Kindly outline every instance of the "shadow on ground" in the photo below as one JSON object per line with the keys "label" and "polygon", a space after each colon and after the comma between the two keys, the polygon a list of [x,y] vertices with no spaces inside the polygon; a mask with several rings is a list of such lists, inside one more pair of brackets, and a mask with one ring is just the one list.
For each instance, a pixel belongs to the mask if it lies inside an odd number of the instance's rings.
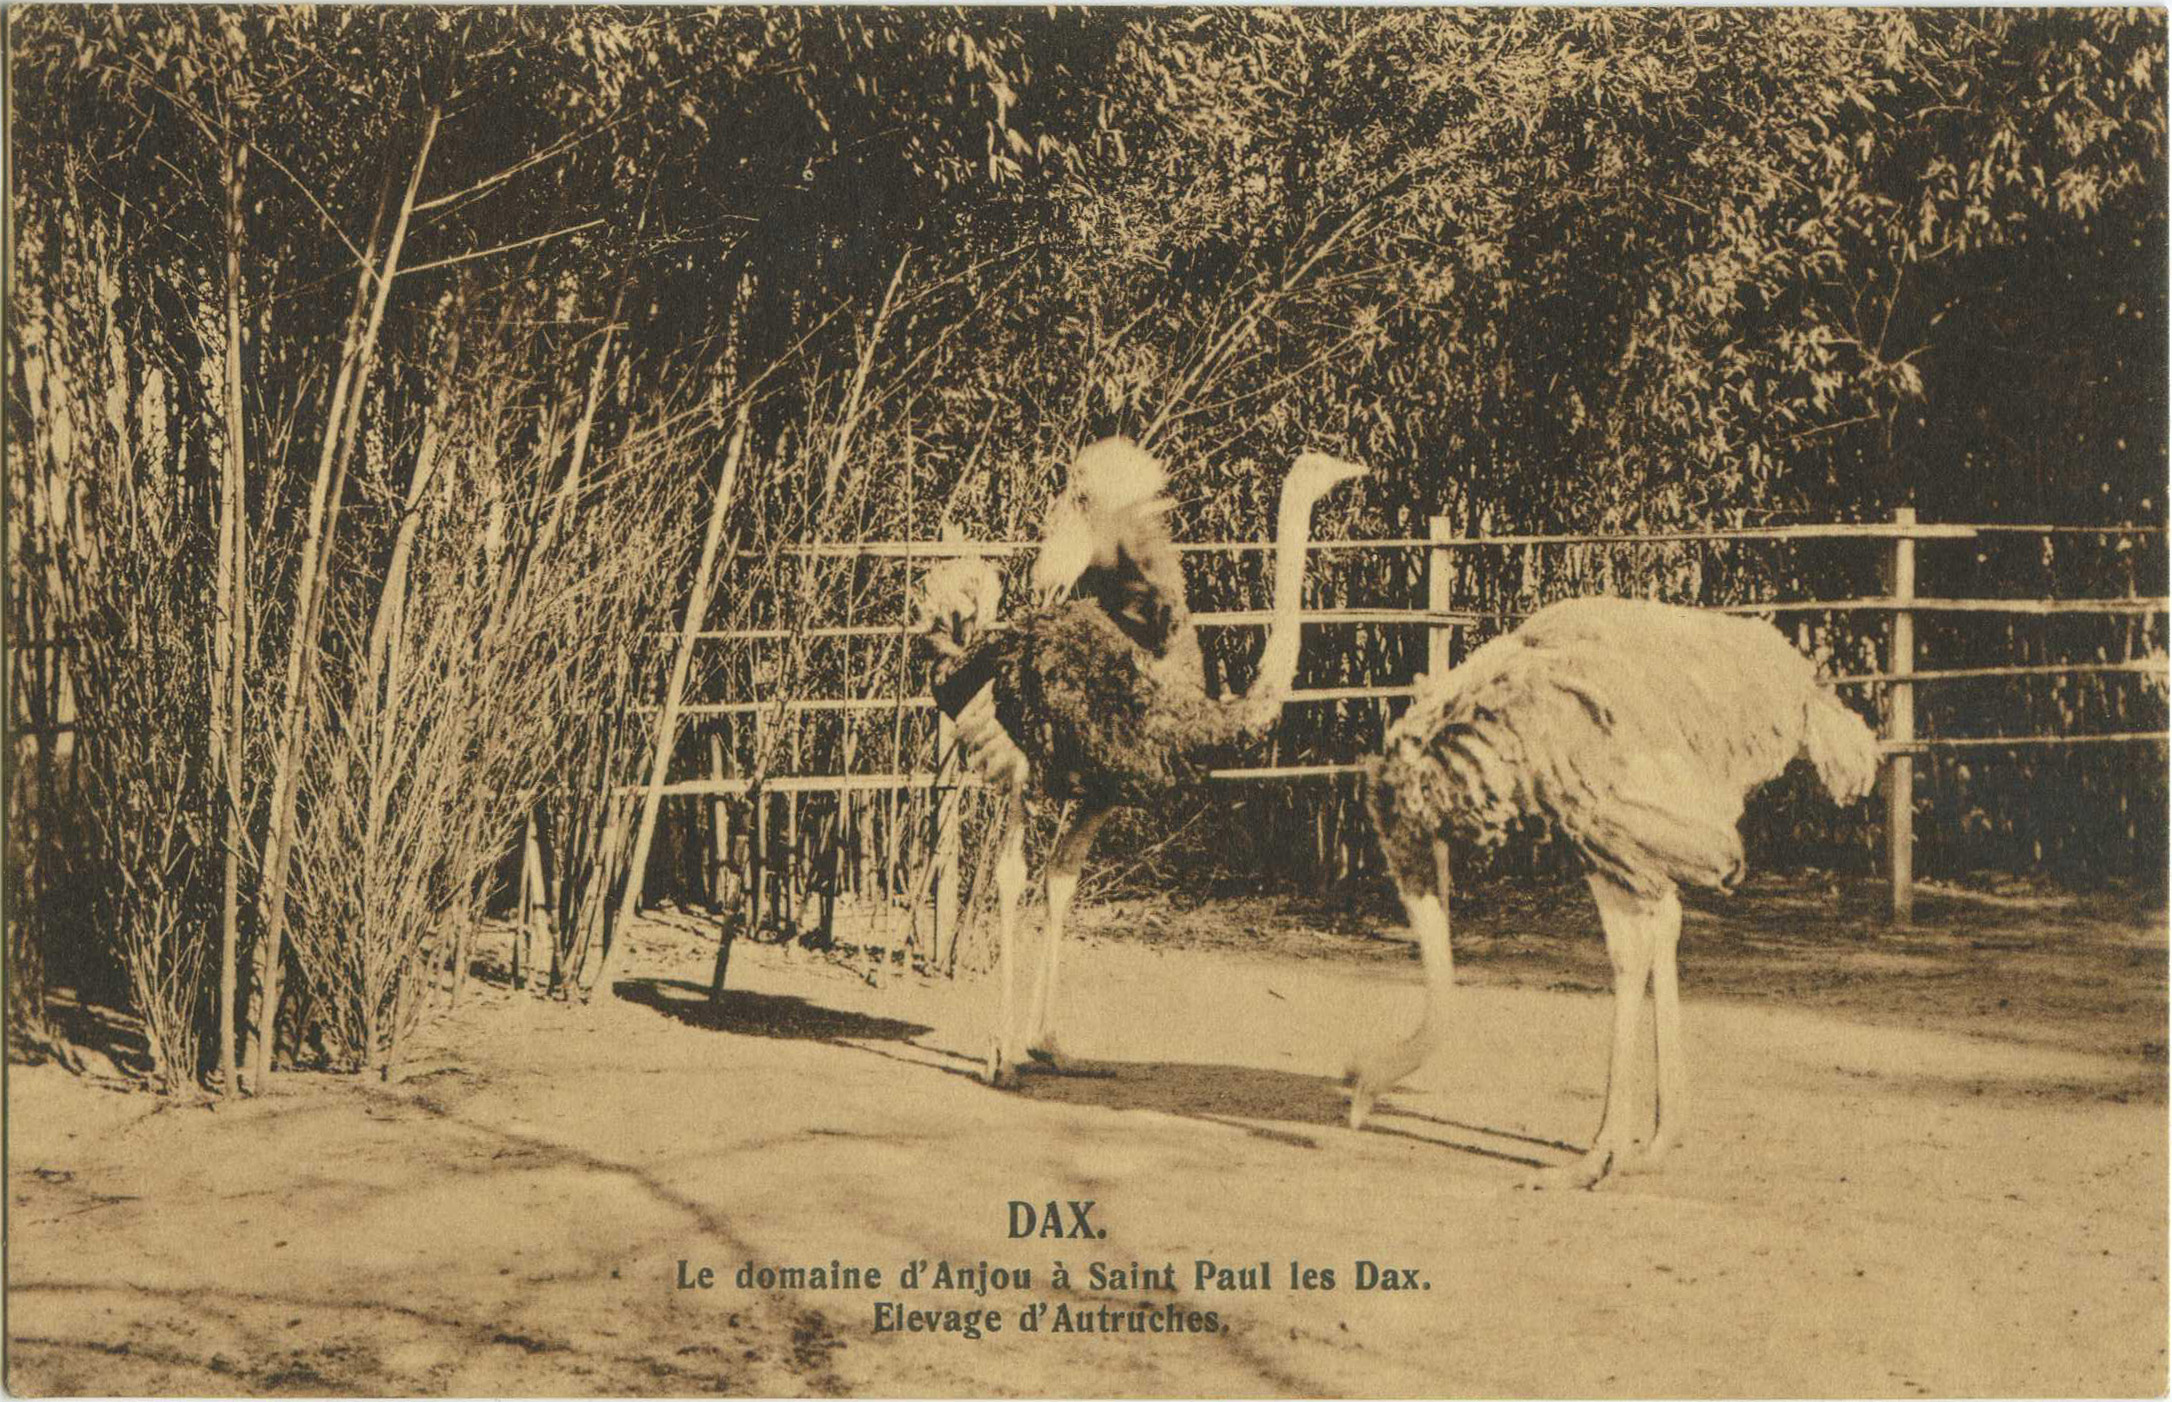
{"label": "shadow on ground", "polygon": [[[1269,1141],[1310,1149],[1321,1144],[1302,1127],[1339,1128],[1348,1122],[1349,1093],[1338,1079],[1273,1069],[1224,1064],[1071,1062],[1062,1071],[1032,1070],[1023,1076],[1015,1094],[1041,1102],[1157,1112],[1223,1125]],[[1391,1102],[1382,1102],[1366,1130],[1487,1158],[1536,1168],[1542,1160],[1472,1140],[1490,1138],[1570,1150],[1572,1146],[1400,1110]]]}
{"label": "shadow on ground", "polygon": [[154,1065],[140,1019],[130,1014],[80,996],[74,988],[54,988],[47,993],[45,1014],[62,1045],[38,1049],[76,1071],[86,1070],[78,1050],[93,1053],[111,1063],[110,1069],[131,1077],[147,1077]]}
{"label": "shadow on ground", "polygon": [[729,990],[713,1001],[706,987],[684,979],[637,978],[614,981],[613,990],[619,999],[649,1008],[700,1029],[753,1036],[798,1040],[831,1041],[847,1039],[907,1042],[932,1030],[929,1026],[907,1021],[821,1007],[795,996],[766,994],[745,990]]}

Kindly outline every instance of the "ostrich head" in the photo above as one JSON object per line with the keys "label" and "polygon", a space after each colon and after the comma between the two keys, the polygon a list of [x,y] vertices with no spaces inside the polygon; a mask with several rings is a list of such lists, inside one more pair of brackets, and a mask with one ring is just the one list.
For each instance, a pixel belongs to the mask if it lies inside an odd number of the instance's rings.
{"label": "ostrich head", "polygon": [[991,564],[983,558],[956,558],[933,565],[923,578],[916,599],[916,632],[926,636],[937,651],[956,656],[980,629],[996,618],[1002,605],[1001,579]]}
{"label": "ostrich head", "polygon": [[1309,514],[1310,508],[1341,483],[1367,475],[1366,468],[1320,453],[1306,453],[1299,457],[1285,478],[1282,490],[1282,502],[1284,511],[1296,508]]}
{"label": "ostrich head", "polygon": [[1076,456],[1065,489],[1050,506],[1033,575],[1034,589],[1043,605],[1061,599],[1090,567],[1115,565],[1118,548],[1128,541],[1134,528],[1169,508],[1171,502],[1162,493],[1168,479],[1160,463],[1128,438],[1112,437],[1089,445]]}

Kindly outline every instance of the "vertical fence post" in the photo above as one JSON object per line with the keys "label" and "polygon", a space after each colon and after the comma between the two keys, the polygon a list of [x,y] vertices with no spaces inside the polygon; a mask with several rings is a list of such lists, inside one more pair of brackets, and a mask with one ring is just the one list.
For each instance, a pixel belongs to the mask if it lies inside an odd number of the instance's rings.
{"label": "vertical fence post", "polygon": [[[732,901],[737,874],[733,869],[733,805],[723,793],[719,790],[710,800],[710,833],[705,888],[712,909],[722,912]],[[728,774],[723,737],[719,730],[711,729],[706,737],[710,777],[720,782]]]}
{"label": "vertical fence post", "polygon": [[536,978],[536,943],[539,938],[548,943],[552,952],[552,974],[550,990],[555,992],[558,979],[557,939],[553,927],[553,901],[544,866],[538,827],[531,807],[524,834],[522,894],[520,912],[520,928],[516,935],[516,944],[525,950],[522,987],[532,986]]}
{"label": "vertical fence post", "polygon": [[[963,789],[939,787],[930,791],[931,802],[939,815],[935,852],[936,882],[933,951],[941,960],[953,954],[958,931],[959,830],[962,824]],[[946,775],[955,780],[962,768],[951,758],[957,739],[955,723],[937,708],[937,785],[941,785]],[[944,521],[940,532],[943,543],[961,541],[963,534],[954,522]]]}
{"label": "vertical fence post", "polygon": [[[718,949],[712,972],[710,995],[712,1002],[721,1001],[726,988],[730,952],[735,933],[734,920],[744,918],[744,869],[738,859],[738,809],[721,791],[710,801],[711,827],[708,846],[706,888],[712,910],[719,914]],[[710,777],[722,781],[728,774],[727,750],[721,729],[711,729],[707,736]]]}
{"label": "vertical fence post", "polygon": [[[1429,517],[1429,538],[1435,543],[1427,554],[1427,610],[1434,613],[1446,612],[1451,606],[1451,553],[1443,543],[1453,538],[1453,524],[1445,514]],[[1428,624],[1426,675],[1443,676],[1449,670],[1450,640],[1448,630],[1437,622]]]}
{"label": "vertical fence post", "polygon": [[[1451,607],[1451,552],[1443,543],[1453,538],[1454,528],[1450,516],[1434,515],[1429,518],[1429,539],[1434,543],[1427,553],[1427,608],[1430,613],[1444,613]],[[1448,628],[1438,620],[1429,620],[1427,627],[1427,677],[1444,677],[1450,669],[1451,639]],[[1437,889],[1443,901],[1447,899],[1450,877],[1448,844],[1443,840],[1435,840],[1433,848]]]}
{"label": "vertical fence post", "polygon": [[[757,788],[751,792],[751,839],[748,851],[746,887],[746,930],[751,936],[762,928],[769,879],[771,795],[765,789]],[[766,705],[755,713],[754,738],[755,773],[766,776],[771,765],[768,717],[770,708]]]}
{"label": "vertical fence post", "polygon": [[[1906,924],[1913,916],[1913,755],[1903,749],[1889,757],[1887,831],[1893,920]],[[1892,597],[1896,605],[1892,617],[1888,672],[1903,679],[1915,669],[1914,616],[1908,605],[1915,598],[1916,542],[1910,535],[1895,536],[1892,564]],[[1899,744],[1915,740],[1914,690],[1912,681],[1896,678],[1890,685],[1890,711],[1887,739]],[[1916,509],[1904,506],[1894,510],[1895,526],[1907,527],[1916,524]]]}

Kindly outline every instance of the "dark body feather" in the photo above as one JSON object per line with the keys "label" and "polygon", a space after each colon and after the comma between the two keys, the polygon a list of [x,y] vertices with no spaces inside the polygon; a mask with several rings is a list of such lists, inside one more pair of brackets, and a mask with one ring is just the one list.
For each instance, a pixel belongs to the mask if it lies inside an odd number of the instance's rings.
{"label": "dark body feather", "polygon": [[[939,707],[955,718],[984,686],[992,686],[996,720],[1034,765],[1035,788],[1061,801],[1080,800],[1103,806],[1144,806],[1160,801],[1171,789],[1196,779],[1201,768],[1243,733],[1237,708],[1206,695],[1198,645],[1187,618],[1162,611],[1113,613],[1081,583],[1081,596],[1025,614],[978,636],[961,657],[938,668],[934,690]],[[1158,649],[1141,644],[1142,636],[1160,644]]]}
{"label": "dark body feather", "polygon": [[1074,586],[1073,599],[1094,601],[1123,635],[1152,660],[1156,672],[1181,687],[1189,677],[1204,678],[1204,663],[1187,603],[1187,588],[1179,556],[1157,521],[1148,526],[1134,528],[1116,545],[1113,565],[1088,567]]}
{"label": "dark body feather", "polygon": [[1060,801],[1080,800],[1095,806],[1144,806],[1156,803],[1230,748],[1244,731],[1240,707],[1213,698],[1207,690],[1203,657],[1189,611],[1181,560],[1156,511],[1121,513],[1097,526],[1110,540],[1109,555],[1080,574],[1067,598],[989,628],[969,642],[960,657],[937,668],[933,695],[954,720],[989,685],[997,722],[1034,768],[1032,788]]}

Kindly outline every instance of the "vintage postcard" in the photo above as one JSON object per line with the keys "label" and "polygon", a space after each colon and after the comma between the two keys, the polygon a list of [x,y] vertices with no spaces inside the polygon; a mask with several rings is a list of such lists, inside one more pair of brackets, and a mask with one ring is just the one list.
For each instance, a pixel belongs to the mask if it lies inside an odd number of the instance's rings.
{"label": "vintage postcard", "polygon": [[16,1396],[2159,1397],[2167,1393],[2167,80],[2165,10],[35,5],[5,10],[5,1387]]}

